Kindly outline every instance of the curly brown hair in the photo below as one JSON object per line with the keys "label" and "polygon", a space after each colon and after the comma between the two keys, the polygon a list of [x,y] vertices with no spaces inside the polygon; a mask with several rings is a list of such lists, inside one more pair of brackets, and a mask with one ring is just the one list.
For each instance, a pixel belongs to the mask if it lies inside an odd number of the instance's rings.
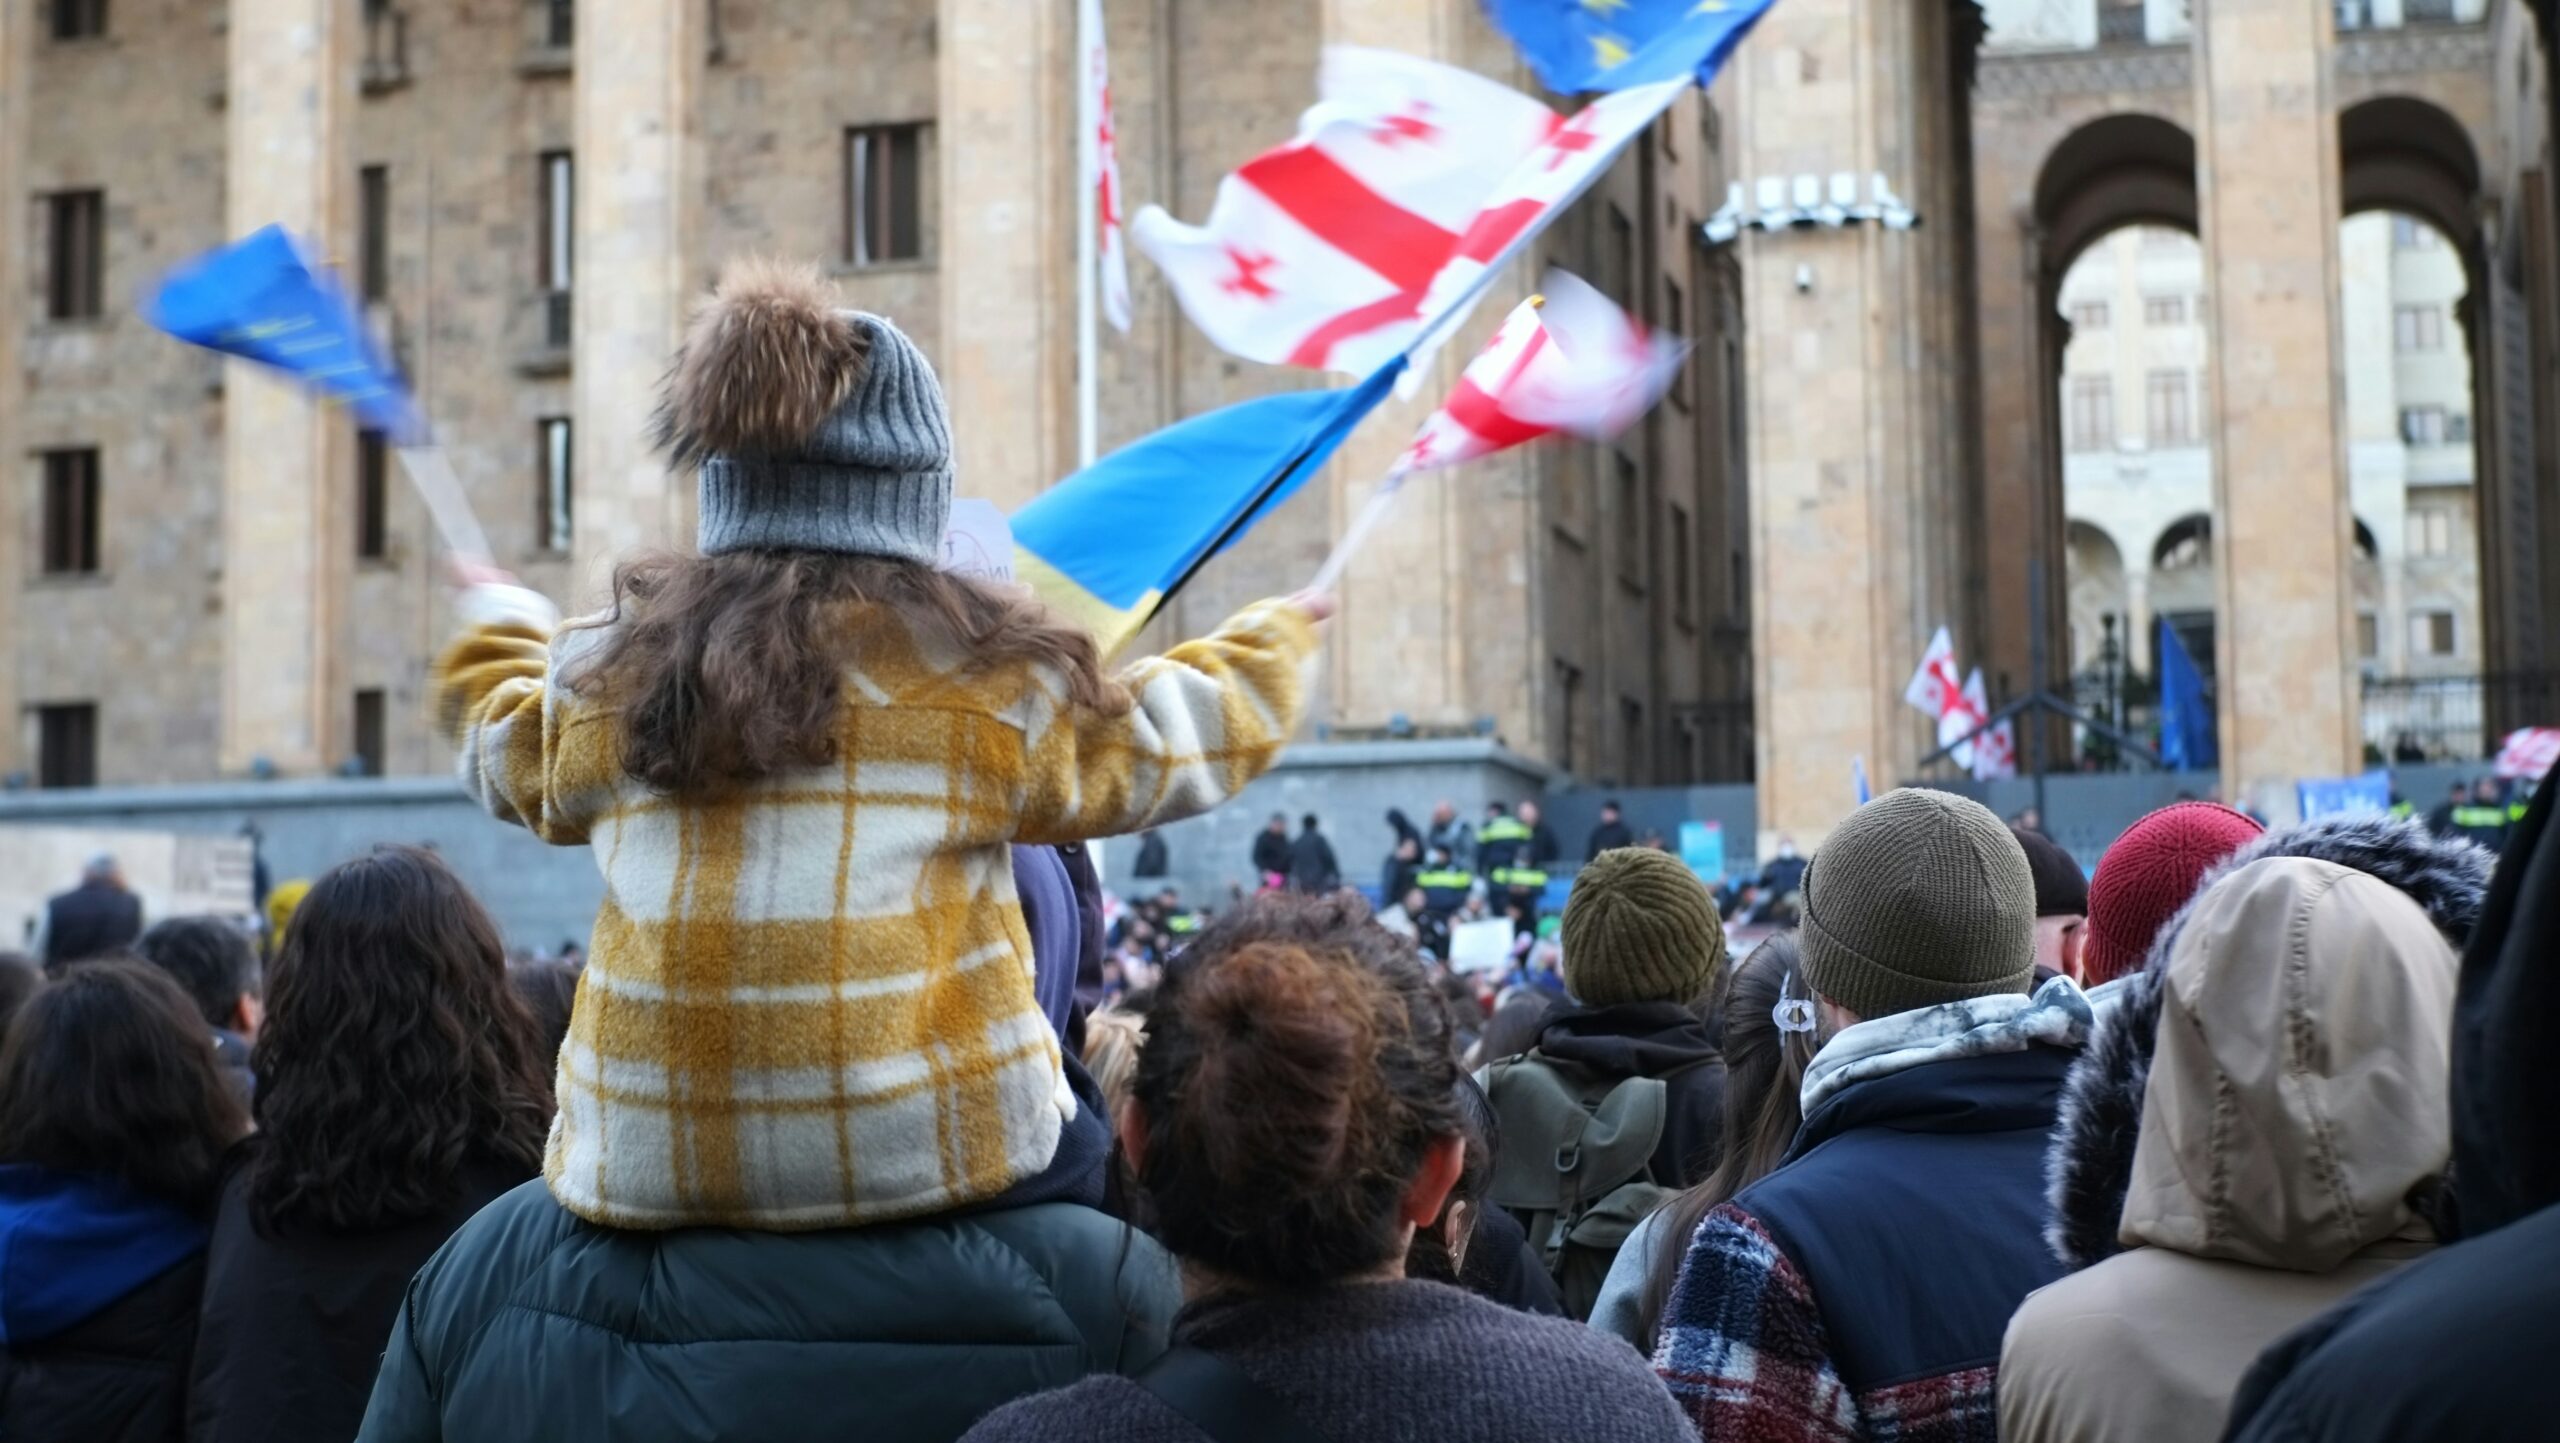
{"label": "curly brown hair", "polygon": [[0,1161],[113,1175],[138,1192],[193,1209],[208,1203],[223,1152],[247,1130],[247,1118],[216,1066],[206,1026],[178,982],[151,964],[130,958],[79,963],[35,992],[10,1022],[0,1049]]}
{"label": "curly brown hair", "polygon": [[1397,1209],[1433,1144],[1465,1133],[1445,1010],[1409,943],[1375,924],[1358,897],[1272,894],[1247,903],[1208,926],[1168,965],[1139,1059],[1133,1099],[1147,1131],[1138,1174],[1164,1244],[1178,1256],[1255,1283],[1284,1287],[1320,1286],[1395,1262],[1403,1247]]}
{"label": "curly brown hair", "polygon": [[847,614],[868,604],[885,608],[918,629],[921,640],[961,651],[975,672],[1018,661],[1055,671],[1075,706],[1116,714],[1132,704],[1126,691],[1106,675],[1097,643],[1087,631],[1060,620],[1029,596],[903,560],[812,551],[755,549],[711,555],[659,553],[624,562],[614,577],[614,607],[593,623],[599,642],[567,667],[565,684],[616,713],[623,770],[662,795],[713,793],[790,769],[836,762],[844,672],[857,661],[865,633]]}
{"label": "curly brown hair", "polygon": [[269,974],[266,1017],[253,1055],[256,1118],[262,1133],[248,1185],[252,1217],[269,1233],[303,1225],[340,1232],[376,1228],[430,1214],[454,1202],[465,1159],[478,1158],[538,1171],[552,1110],[552,1093],[534,1022],[506,981],[504,948],[493,920],[444,862],[418,848],[386,847],[330,870],[313,885]]}

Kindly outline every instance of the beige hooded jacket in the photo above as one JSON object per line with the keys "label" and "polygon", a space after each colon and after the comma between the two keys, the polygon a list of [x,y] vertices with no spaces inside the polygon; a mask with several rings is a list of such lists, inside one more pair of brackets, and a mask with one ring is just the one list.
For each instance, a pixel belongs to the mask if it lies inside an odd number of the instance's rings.
{"label": "beige hooded jacket", "polygon": [[2449,1046],[2458,957],[2416,902],[2375,877],[2324,861],[2272,857],[2237,870],[2203,897],[2172,955],[2120,1237],[2130,1249],[2032,1294],[2007,1329],[1998,1382],[2003,1440],[2147,1440],[2218,1438],[2237,1383],[2266,1344],[2434,1244],[2407,1198],[2443,1172],[2449,1157]]}

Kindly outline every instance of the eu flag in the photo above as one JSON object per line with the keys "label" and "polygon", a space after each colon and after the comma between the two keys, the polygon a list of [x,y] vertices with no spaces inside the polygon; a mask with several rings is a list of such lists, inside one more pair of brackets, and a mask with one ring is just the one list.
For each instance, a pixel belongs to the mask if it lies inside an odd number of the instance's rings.
{"label": "eu flag", "polygon": [[406,386],[366,330],[354,305],[329,271],[310,260],[302,246],[280,226],[270,225],[235,243],[206,254],[172,272],[141,308],[148,323],[182,340],[274,367],[346,403],[367,426],[386,432],[403,445],[423,440],[424,428]]}
{"label": "eu flag", "polygon": [[1405,363],[1399,357],[1350,388],[1287,392],[1246,401],[1178,423],[1126,446],[1047,490],[1012,516],[1017,574],[1053,609],[1094,631],[1108,654],[1127,641],[1207,558],[1231,544],[1304,484],[1387,394]]}
{"label": "eu flag", "polygon": [[1512,41],[1546,88],[1562,94],[1616,90],[1692,74],[1707,83],[1742,36],[1776,0],[1485,0],[1492,19]]}

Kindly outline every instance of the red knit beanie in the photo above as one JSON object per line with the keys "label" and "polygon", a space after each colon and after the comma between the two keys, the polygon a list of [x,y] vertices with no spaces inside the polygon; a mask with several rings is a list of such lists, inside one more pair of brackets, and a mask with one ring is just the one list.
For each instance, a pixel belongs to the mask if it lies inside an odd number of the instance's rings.
{"label": "red knit beanie", "polygon": [[2182,802],[2150,813],[2128,828],[2104,854],[2089,885],[2084,962],[2085,980],[2093,987],[2139,969],[2158,932],[2191,897],[2207,870],[2263,833],[2263,826],[2243,814],[2212,802]]}

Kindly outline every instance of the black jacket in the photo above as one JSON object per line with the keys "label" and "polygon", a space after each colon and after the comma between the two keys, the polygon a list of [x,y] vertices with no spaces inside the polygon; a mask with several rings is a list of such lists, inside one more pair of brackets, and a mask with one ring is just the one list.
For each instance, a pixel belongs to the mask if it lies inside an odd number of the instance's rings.
{"label": "black jacket", "polygon": [[360,1423],[403,1295],[413,1275],[472,1214],[531,1175],[525,1168],[481,1160],[466,1162],[448,1205],[409,1223],[346,1235],[303,1230],[272,1238],[259,1233],[248,1207],[248,1168],[259,1140],[252,1138],[235,1150],[228,1163],[206,1262],[205,1288],[188,1399],[189,1443],[278,1443],[350,1439]]}
{"label": "black jacket", "polygon": [[79,887],[51,898],[48,904],[43,963],[48,969],[110,953],[131,945],[142,933],[142,915],[139,897],[119,887],[85,881]]}
{"label": "black jacket", "polygon": [[1307,893],[1328,893],[1340,886],[1339,866],[1328,840],[1318,831],[1303,832],[1291,847],[1287,873],[1292,890]]}
{"label": "black jacket", "polygon": [[1576,1066],[1609,1083],[1635,1077],[1661,1078],[1666,1084],[1664,1131],[1651,1165],[1654,1182],[1681,1189],[1704,1179],[1722,1158],[1721,1126],[1728,1072],[1710,1027],[1688,1008],[1673,1003],[1625,1003],[1607,1007],[1570,1009],[1552,1016],[1539,1038],[1537,1051],[1552,1062]]}
{"label": "black jacket", "polygon": [[1257,877],[1280,876],[1285,878],[1290,874],[1293,849],[1290,839],[1283,833],[1274,832],[1266,828],[1255,835],[1251,857]]}
{"label": "black jacket", "polygon": [[1161,835],[1150,832],[1143,837],[1131,871],[1133,878],[1161,878],[1169,871],[1169,851]]}
{"label": "black jacket", "polygon": [[184,1210],[133,1193],[109,1179],[20,1165],[0,1166],[0,1439],[13,1443],[174,1443],[183,1436],[186,1371],[204,1274],[202,1221]]}
{"label": "black jacket", "polygon": [[809,1233],[758,1233],[711,1227],[642,1233],[601,1228],[566,1213],[537,1180],[485,1207],[418,1273],[399,1314],[359,1443],[540,1439],[547,1443],[856,1438],[875,1443],[928,1443],[956,1438],[993,1407],[1101,1372],[1139,1369],[1159,1356],[1179,1296],[1174,1264],[1152,1241],[1088,1207],[1056,1202]]}
{"label": "black jacket", "polygon": [[1636,843],[1631,829],[1622,821],[1599,824],[1590,834],[1585,851],[1585,861],[1595,859],[1605,851],[1631,847]]}
{"label": "black jacket", "polygon": [[2539,1382],[2560,1318],[2560,1144],[2550,1053],[2553,1019],[2560,1018],[2560,979],[2550,962],[2560,943],[2560,835],[2552,827],[2555,788],[2547,782],[2512,835],[2465,951],[2452,1050],[2454,1219],[2463,1241],[2412,1264],[2268,1348],[2235,1397],[2227,1437],[2253,1443],[2404,1439],[2525,1440],[2553,1437],[2552,1409]]}

